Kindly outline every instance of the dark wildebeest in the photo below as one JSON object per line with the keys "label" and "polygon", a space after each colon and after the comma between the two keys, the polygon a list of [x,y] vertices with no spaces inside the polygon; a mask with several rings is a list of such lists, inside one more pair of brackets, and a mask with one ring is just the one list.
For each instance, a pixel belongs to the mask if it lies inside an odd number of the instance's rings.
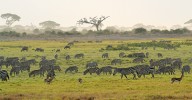
{"label": "dark wildebeest", "polygon": [[158,55],[158,58],[162,58],[164,56],[160,53],[156,54]]}
{"label": "dark wildebeest", "polygon": [[58,59],[58,54],[55,54],[54,58],[57,59]]}
{"label": "dark wildebeest", "polygon": [[128,67],[130,68],[115,68],[113,75],[115,75],[117,73],[121,73],[121,79],[122,79],[124,75],[127,79],[127,77],[126,75],[132,74],[133,75],[133,79],[136,79],[136,75],[133,67]]}
{"label": "dark wildebeest", "polygon": [[68,55],[64,58],[67,60],[71,59],[70,55]]}
{"label": "dark wildebeest", "polygon": [[143,53],[132,53],[134,54],[130,54],[126,57],[132,58],[132,57],[145,58],[145,54]]}
{"label": "dark wildebeest", "polygon": [[44,75],[42,71],[43,70],[38,69],[40,70],[34,70],[29,73],[29,77],[33,76],[34,77],[37,75],[44,76]]}
{"label": "dark wildebeest", "polygon": [[25,47],[22,47],[21,52],[24,51],[28,51],[28,47],[27,46],[23,46]]}
{"label": "dark wildebeest", "polygon": [[63,48],[65,49],[70,49],[70,46],[68,45]]}
{"label": "dark wildebeest", "polygon": [[76,59],[83,58],[84,58],[84,54],[82,53],[78,54],[76,54],[75,57]]}
{"label": "dark wildebeest", "polygon": [[189,65],[185,65],[184,67],[183,65],[182,72],[188,72],[186,73],[190,74],[190,71],[191,69]]}
{"label": "dark wildebeest", "polygon": [[115,59],[111,61],[111,65],[116,65],[117,63],[121,65],[122,61],[121,59]]}
{"label": "dark wildebeest", "polygon": [[46,79],[44,79],[44,82],[47,82],[49,85],[55,77],[56,76],[54,70],[50,70],[47,75]]}
{"label": "dark wildebeest", "polygon": [[99,69],[98,69],[96,73],[98,74],[96,75],[100,75],[101,72],[104,72],[102,73],[107,75],[108,72],[111,76],[112,72],[112,67],[110,66],[105,66],[107,67],[102,67]]}
{"label": "dark wildebeest", "polygon": [[87,73],[91,73],[89,74],[92,75],[92,73],[96,73],[99,68],[95,67],[96,68],[90,68],[85,70],[83,73],[85,76]]}
{"label": "dark wildebeest", "polygon": [[40,52],[44,52],[44,49],[40,48],[36,48],[35,51]]}
{"label": "dark wildebeest", "polygon": [[120,52],[122,53],[119,53],[119,57],[121,58],[126,57],[125,53],[124,52]]}
{"label": "dark wildebeest", "polygon": [[60,49],[57,49],[56,52],[60,52]]}
{"label": "dark wildebeest", "polygon": [[61,71],[61,67],[59,66],[53,66],[53,69],[56,70]]}
{"label": "dark wildebeest", "polygon": [[102,58],[109,58],[108,55],[108,53],[104,53],[103,55],[102,53]]}
{"label": "dark wildebeest", "polygon": [[90,62],[86,64],[86,68],[94,68],[98,66],[97,62]]}
{"label": "dark wildebeest", "polygon": [[66,74],[69,70],[72,74],[73,70],[76,74],[78,71],[78,67],[76,66],[72,66],[68,67],[65,71]]}
{"label": "dark wildebeest", "polygon": [[2,80],[3,81],[7,81],[8,78],[9,80],[9,76],[7,71],[5,70],[1,70],[0,73],[0,77]]}
{"label": "dark wildebeest", "polygon": [[134,60],[133,58],[133,63],[143,63],[145,60],[142,58],[135,58]]}

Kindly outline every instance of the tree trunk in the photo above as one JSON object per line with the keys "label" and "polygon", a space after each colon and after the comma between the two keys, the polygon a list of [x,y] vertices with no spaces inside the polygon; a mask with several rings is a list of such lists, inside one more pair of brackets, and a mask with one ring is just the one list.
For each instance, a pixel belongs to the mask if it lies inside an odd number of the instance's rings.
{"label": "tree trunk", "polygon": [[97,31],[99,31],[99,25],[95,25]]}

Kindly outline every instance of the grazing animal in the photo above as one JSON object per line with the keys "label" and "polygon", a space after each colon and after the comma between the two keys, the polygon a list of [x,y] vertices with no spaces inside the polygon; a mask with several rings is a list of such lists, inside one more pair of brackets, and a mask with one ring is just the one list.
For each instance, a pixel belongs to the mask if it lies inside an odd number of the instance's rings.
{"label": "grazing animal", "polygon": [[98,74],[96,75],[100,75],[101,72],[104,72],[102,73],[107,75],[107,73],[112,74],[112,67],[110,66],[105,66],[107,67],[102,67],[99,69],[98,69],[96,73]]}
{"label": "grazing animal", "polygon": [[68,67],[65,71],[66,74],[68,71],[73,72],[73,70],[76,74],[78,71],[78,67],[76,66],[72,66]]}
{"label": "grazing animal", "polygon": [[83,73],[85,76],[87,73],[91,73],[89,74],[92,75],[92,73],[96,73],[99,68],[95,67],[97,68],[92,68],[86,69]]}
{"label": "grazing animal", "polygon": [[53,69],[56,70],[61,71],[61,67],[59,66],[53,66]]}
{"label": "grazing animal", "polygon": [[80,77],[78,80],[79,83],[82,83],[83,81]]}
{"label": "grazing animal", "polygon": [[182,72],[188,72],[186,73],[190,74],[190,71],[191,69],[189,65],[185,65],[184,67],[183,65]]}
{"label": "grazing animal", "polygon": [[79,59],[80,58],[84,58],[84,54],[82,53],[78,54],[76,54],[74,58]]}
{"label": "grazing animal", "polygon": [[90,62],[86,64],[86,68],[94,68],[98,66],[97,62]]}
{"label": "grazing animal", "polygon": [[125,53],[124,52],[120,52],[122,53],[119,53],[119,57],[121,58],[126,57]]}
{"label": "grazing animal", "polygon": [[175,81],[178,81],[180,84],[180,82],[184,76],[184,72],[183,71],[180,78],[172,78],[171,81],[172,85]]}
{"label": "grazing animal", "polygon": [[44,49],[40,48],[36,48],[35,51],[38,52],[44,52]]}
{"label": "grazing animal", "polygon": [[46,77],[48,78],[44,79],[44,83],[45,82],[48,84],[50,84],[54,78],[50,77]]}
{"label": "grazing animal", "polygon": [[103,55],[102,53],[102,58],[109,58],[108,53],[104,53]]}
{"label": "grazing animal", "polygon": [[2,80],[3,81],[7,81],[8,78],[9,80],[9,76],[7,71],[5,70],[1,70],[0,73],[0,77]]}
{"label": "grazing animal", "polygon": [[160,53],[156,54],[158,55],[158,58],[162,58],[164,56]]}
{"label": "grazing animal", "polygon": [[57,59],[58,59],[58,54],[55,54],[54,58]]}
{"label": "grazing animal", "polygon": [[65,49],[70,49],[70,46],[68,45],[63,48]]}
{"label": "grazing animal", "polygon": [[68,55],[64,58],[67,60],[71,59],[70,55]]}
{"label": "grazing animal", "polygon": [[146,58],[150,57],[149,56],[149,52],[146,52]]}
{"label": "grazing animal", "polygon": [[57,49],[56,52],[60,52],[60,49]]}
{"label": "grazing animal", "polygon": [[135,58],[134,60],[133,58],[133,63],[143,63],[145,60],[142,58]]}
{"label": "grazing animal", "polygon": [[10,75],[11,77],[13,72],[14,74],[14,76],[19,74],[19,73],[21,69],[20,67],[12,67],[12,69],[10,71]]}
{"label": "grazing animal", "polygon": [[44,76],[42,70],[38,69],[40,70],[34,70],[29,73],[29,77],[33,76],[34,77],[37,75]]}
{"label": "grazing animal", "polygon": [[22,46],[21,52],[24,51],[28,51],[28,47],[24,46],[23,48]]}
{"label": "grazing animal", "polygon": [[111,65],[116,65],[117,63],[121,65],[122,61],[121,59],[115,59],[111,61]]}
{"label": "grazing animal", "polygon": [[127,79],[127,77],[126,75],[132,74],[133,75],[133,79],[136,79],[136,75],[133,67],[128,67],[130,68],[116,68],[113,73],[114,76],[116,73],[121,73],[121,79],[122,79],[124,75]]}

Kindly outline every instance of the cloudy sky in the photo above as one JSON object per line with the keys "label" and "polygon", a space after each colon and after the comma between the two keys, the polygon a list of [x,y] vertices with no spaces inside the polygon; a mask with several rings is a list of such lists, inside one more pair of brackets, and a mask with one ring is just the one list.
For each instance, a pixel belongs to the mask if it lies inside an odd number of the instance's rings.
{"label": "cloudy sky", "polygon": [[[35,25],[43,21],[50,20],[56,21],[56,22],[61,24],[61,26],[65,27],[72,26],[76,25],[76,21],[82,18],[87,17],[101,16],[102,15],[111,17],[102,23],[106,26],[113,26],[113,25],[129,27],[134,25],[138,23],[142,23],[147,25],[164,26],[170,27],[170,26],[179,24],[183,26],[185,22],[192,18],[192,0],[0,0],[0,14],[7,13],[12,13],[21,16],[21,20],[13,24],[31,25],[31,23]],[[3,25],[6,21],[0,18],[0,25]]]}

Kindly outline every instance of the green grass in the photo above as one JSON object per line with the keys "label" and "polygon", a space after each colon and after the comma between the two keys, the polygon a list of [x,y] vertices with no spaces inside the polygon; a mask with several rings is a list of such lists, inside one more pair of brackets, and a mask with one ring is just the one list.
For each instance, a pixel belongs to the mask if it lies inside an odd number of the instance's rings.
{"label": "green grass", "polygon": [[[9,100],[14,99],[12,100],[19,99],[17,100],[26,99],[26,100],[30,99],[34,100],[39,99],[44,100],[51,99],[49,100],[58,99],[64,99],[68,100],[75,99],[90,99],[93,97],[97,100],[106,100],[104,99],[116,100],[137,99],[141,100],[146,99],[146,100],[155,99],[163,100],[172,99],[192,99],[192,78],[191,74],[185,74],[184,78],[180,84],[178,83],[171,84],[170,79],[173,77],[180,77],[180,72],[178,69],[175,75],[156,75],[153,79],[148,74],[145,79],[143,77],[136,80],[132,80],[133,75],[128,75],[128,79],[124,78],[120,80],[120,73],[114,76],[110,75],[101,75],[99,76],[94,74],[92,75],[83,75],[82,73],[85,69],[86,63],[92,61],[97,61],[100,67],[110,65],[111,60],[117,58],[120,52],[124,52],[128,54],[135,52],[149,52],[149,58],[145,58],[146,61],[145,64],[149,64],[150,59],[157,59],[157,53],[162,53],[164,58],[168,57],[175,58],[181,58],[183,62],[183,65],[192,65],[189,61],[191,58],[191,54],[192,46],[183,45],[176,50],[165,50],[161,48],[156,48],[155,52],[152,47],[147,50],[141,50],[141,48],[137,48],[137,50],[123,51],[120,50],[116,51],[105,51],[99,52],[100,48],[104,48],[108,45],[116,46],[119,44],[125,43],[146,42],[151,40],[139,40],[117,41],[108,40],[101,43],[94,43],[81,42],[77,43],[69,50],[64,50],[63,47],[68,43],[64,41],[24,41],[10,41],[0,42],[0,48],[4,48],[0,52],[0,56],[11,57],[27,57],[27,59],[35,58],[38,62],[40,61],[40,57],[34,58],[36,56],[45,56],[49,59],[53,59],[56,53],[51,50],[56,49],[61,49],[61,52],[56,54],[60,55],[58,61],[55,63],[63,68],[61,72],[56,71],[56,77],[51,84],[47,84],[42,81],[46,78],[37,76],[33,78],[28,78],[28,72],[23,72],[18,76],[12,77],[6,82],[0,81],[0,99]],[[133,59],[131,58],[121,58],[123,61],[122,65],[117,65],[113,67],[130,67],[136,65],[135,63],[131,63]],[[75,74],[70,74],[72,73],[65,74],[63,70],[72,65],[77,65],[79,68],[79,72]],[[74,55],[78,53],[85,53],[85,58],[81,59],[74,59]],[[44,48],[46,52],[42,53],[31,50],[38,47]],[[28,46],[30,47],[28,52],[20,52],[22,46]],[[101,56],[105,52],[109,53],[109,59],[102,59]],[[73,58],[68,61],[67,62],[64,58],[67,53]],[[180,42],[184,41],[184,39],[168,39],[176,42]],[[32,70],[39,68],[38,64],[31,66]],[[77,82],[78,77],[83,79],[83,83],[81,84]],[[10,68],[3,67],[3,69],[10,71]]]}

